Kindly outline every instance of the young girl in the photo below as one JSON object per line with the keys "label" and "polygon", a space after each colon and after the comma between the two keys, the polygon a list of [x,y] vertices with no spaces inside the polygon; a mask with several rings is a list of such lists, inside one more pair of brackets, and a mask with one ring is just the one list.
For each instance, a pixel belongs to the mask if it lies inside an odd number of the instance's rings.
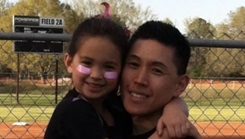
{"label": "young girl", "polygon": [[72,74],[72,78],[74,86],[74,89],[70,90],[63,100],[58,104],[52,116],[44,137],[46,139],[61,139],[65,138],[70,139],[82,139],[80,138],[93,139],[112,138],[119,139],[124,138],[125,133],[124,130],[129,128],[128,127],[126,119],[121,111],[105,101],[105,99],[110,92],[116,92],[120,73],[125,56],[128,37],[126,35],[123,28],[111,20],[100,17],[93,17],[86,20],[79,25],[72,36],[71,43],[66,54],[65,53],[64,61],[68,72]]}

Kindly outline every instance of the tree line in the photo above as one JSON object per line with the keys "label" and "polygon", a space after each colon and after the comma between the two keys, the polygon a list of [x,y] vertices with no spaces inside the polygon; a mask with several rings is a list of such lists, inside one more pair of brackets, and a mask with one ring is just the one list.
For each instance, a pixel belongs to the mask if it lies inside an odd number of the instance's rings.
{"label": "tree line", "polygon": [[[71,34],[77,25],[86,18],[92,16],[100,14],[104,11],[104,7],[99,4],[105,0],[90,1],[92,0],[74,0],[63,3],[58,0],[20,0],[16,3],[11,3],[7,0],[2,0],[0,3],[0,30],[6,32],[12,32],[12,15],[23,15],[47,17],[59,17],[64,19],[65,23],[64,29],[66,34]],[[192,49],[192,55],[189,68],[189,73],[193,78],[202,77],[245,77],[245,49],[210,48],[196,47]],[[185,24],[186,36],[191,39],[197,38],[202,39],[214,39],[245,40],[245,7],[241,6],[228,14],[228,19],[216,25],[212,25],[211,23],[200,17],[188,18],[183,21]],[[170,24],[174,25],[170,18],[160,19],[155,15],[152,12],[150,8],[143,8],[132,1],[134,0],[106,0],[111,6],[111,11],[112,19],[126,27],[132,32],[140,25],[147,20],[161,20]],[[54,75],[57,65],[55,64],[56,56],[49,54],[41,54],[29,53],[27,54],[19,54],[18,56],[20,63],[21,73],[29,75],[30,73],[44,77],[47,75]],[[13,45],[13,41],[6,41],[2,40],[0,43],[0,52],[1,56],[0,61],[0,76],[5,76],[17,72],[17,66],[16,62],[17,56],[12,49]],[[61,55],[59,59],[58,71],[60,75],[67,74],[63,64],[63,56]],[[64,46],[68,46],[66,42]]]}

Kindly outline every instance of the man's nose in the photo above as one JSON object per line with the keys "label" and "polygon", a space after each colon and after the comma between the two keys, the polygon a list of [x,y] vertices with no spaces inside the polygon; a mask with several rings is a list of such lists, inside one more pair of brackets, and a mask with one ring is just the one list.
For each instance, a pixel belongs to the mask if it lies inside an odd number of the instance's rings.
{"label": "man's nose", "polygon": [[143,68],[138,68],[140,69],[136,71],[135,76],[134,82],[137,84],[145,86],[148,84],[148,77],[147,68],[141,67]]}

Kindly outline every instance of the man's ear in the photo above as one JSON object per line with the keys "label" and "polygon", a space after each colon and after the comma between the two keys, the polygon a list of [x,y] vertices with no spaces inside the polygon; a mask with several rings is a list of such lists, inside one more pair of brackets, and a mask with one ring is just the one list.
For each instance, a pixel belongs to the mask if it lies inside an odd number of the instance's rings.
{"label": "man's ear", "polygon": [[71,56],[67,53],[65,53],[64,58],[64,63],[68,72],[68,73],[72,73],[72,68],[73,70],[72,65],[72,57],[69,57]]}
{"label": "man's ear", "polygon": [[180,95],[184,92],[186,88],[189,83],[189,77],[186,75],[181,75],[179,78],[179,79],[176,90],[174,97],[175,95],[176,97]]}

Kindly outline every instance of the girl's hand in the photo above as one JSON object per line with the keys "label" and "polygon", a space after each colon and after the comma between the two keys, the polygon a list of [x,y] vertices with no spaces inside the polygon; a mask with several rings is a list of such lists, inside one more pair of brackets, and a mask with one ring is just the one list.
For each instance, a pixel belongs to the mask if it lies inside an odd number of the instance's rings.
{"label": "girl's hand", "polygon": [[168,130],[167,129],[167,128],[162,129],[162,135],[157,134],[156,132],[149,137],[149,139],[202,139],[201,135],[200,134],[194,125],[188,121],[188,127],[187,132],[186,132],[180,137],[174,136],[176,137],[171,137]]}
{"label": "girl's hand", "polygon": [[162,136],[162,132],[164,128],[167,128],[168,133],[170,137],[174,138],[175,137],[179,138],[185,136],[189,132],[190,124],[191,124],[188,119],[189,112],[186,103],[179,97],[175,97],[164,107],[162,116],[161,117],[158,121],[157,126],[157,133]]}
{"label": "girl's hand", "polygon": [[157,132],[155,132],[147,139],[174,139],[170,137],[168,133],[166,128],[164,129],[162,129],[162,134],[160,137]]}
{"label": "girl's hand", "polygon": [[157,132],[161,137],[164,128],[166,128],[169,135],[172,138],[177,137],[175,138],[180,138],[186,136],[189,132],[191,124],[189,121],[187,116],[182,112],[181,111],[179,112],[172,111],[170,115],[168,111],[167,114],[162,115],[160,119],[158,120],[157,127]]}

